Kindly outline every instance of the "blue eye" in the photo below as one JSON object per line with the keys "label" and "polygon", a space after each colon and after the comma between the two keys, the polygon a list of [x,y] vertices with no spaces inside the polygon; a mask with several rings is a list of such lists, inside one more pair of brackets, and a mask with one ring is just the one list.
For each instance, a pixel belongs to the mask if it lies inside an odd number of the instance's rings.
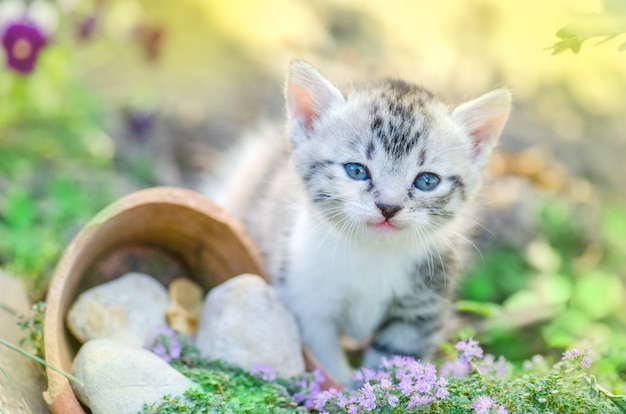
{"label": "blue eye", "polygon": [[438,186],[440,182],[440,177],[433,173],[425,172],[418,175],[415,180],[414,185],[418,190],[423,191],[432,191]]}
{"label": "blue eye", "polygon": [[368,171],[366,167],[360,164],[356,163],[346,163],[344,167],[348,176],[354,180],[366,180],[370,178]]}

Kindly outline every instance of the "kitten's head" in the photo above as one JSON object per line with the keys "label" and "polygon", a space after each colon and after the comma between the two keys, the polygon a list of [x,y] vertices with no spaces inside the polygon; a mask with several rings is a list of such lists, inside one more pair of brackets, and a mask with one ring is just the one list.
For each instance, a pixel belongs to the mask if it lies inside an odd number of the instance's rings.
{"label": "kitten's head", "polygon": [[396,80],[387,80],[353,89],[344,95],[308,63],[297,62],[292,65],[287,81],[286,94],[293,161],[317,211],[338,229],[375,238],[387,239],[410,230],[420,236],[439,231],[454,219],[467,204],[479,184],[482,171],[506,121],[510,105],[510,94],[504,90],[496,90],[451,109],[423,88]]}

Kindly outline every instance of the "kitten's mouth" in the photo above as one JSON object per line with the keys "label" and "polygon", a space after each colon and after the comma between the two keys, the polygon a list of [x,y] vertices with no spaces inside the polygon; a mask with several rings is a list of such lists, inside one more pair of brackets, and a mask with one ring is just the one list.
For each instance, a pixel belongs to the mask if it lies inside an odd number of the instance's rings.
{"label": "kitten's mouth", "polygon": [[387,220],[383,220],[385,221],[374,223],[370,222],[369,224],[368,222],[368,227],[372,228],[377,231],[386,233],[398,231],[402,229],[402,227]]}

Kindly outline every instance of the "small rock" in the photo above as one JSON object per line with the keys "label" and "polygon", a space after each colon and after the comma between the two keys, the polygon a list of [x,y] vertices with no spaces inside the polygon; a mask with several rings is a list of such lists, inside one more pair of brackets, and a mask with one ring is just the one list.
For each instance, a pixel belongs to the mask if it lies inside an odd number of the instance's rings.
{"label": "small rock", "polygon": [[195,335],[197,330],[199,318],[201,313],[203,301],[203,292],[201,287],[192,280],[184,278],[177,278],[169,286],[169,302],[166,311],[166,318],[167,322],[175,332],[191,335]]}
{"label": "small rock", "polygon": [[135,414],[142,411],[144,404],[159,403],[165,395],[175,396],[183,394],[187,390],[198,385],[177,371],[159,357],[147,350],[122,343],[118,341],[106,339],[95,339],[85,343],[78,352],[73,365],[73,374],[83,382],[82,386],[72,382],[72,387],[79,400],[90,408],[93,413]]}
{"label": "small rock", "polygon": [[151,332],[165,323],[165,312],[168,301],[166,288],[154,278],[141,273],[129,273],[117,279],[92,288],[82,293],[68,311],[67,324],[72,333],[83,343],[91,339],[104,338],[115,339],[131,345],[143,346]]}
{"label": "small rock", "polygon": [[203,356],[212,359],[221,359],[248,370],[261,363],[273,366],[278,376],[286,378],[304,374],[304,364],[300,339],[296,322],[294,318],[285,307],[272,287],[267,284],[260,276],[246,274],[234,278],[211,290],[206,297],[196,339],[196,344]]}

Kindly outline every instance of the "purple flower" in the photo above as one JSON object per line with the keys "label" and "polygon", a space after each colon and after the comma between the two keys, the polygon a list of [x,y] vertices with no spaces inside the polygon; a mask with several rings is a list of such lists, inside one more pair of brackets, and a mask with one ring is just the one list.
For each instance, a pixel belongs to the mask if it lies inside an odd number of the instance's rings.
{"label": "purple flower", "polygon": [[578,349],[574,348],[575,349],[569,349],[564,352],[562,358],[564,360],[571,360],[576,358],[581,355],[580,351]]}
{"label": "purple flower", "polygon": [[566,363],[575,368],[579,368],[576,366],[579,365],[585,368],[590,368],[594,358],[591,357],[592,349],[591,347],[585,347],[582,351],[576,348],[570,349],[565,351],[561,360]]}
{"label": "purple flower", "polygon": [[298,403],[304,403],[305,408],[312,408],[315,404],[316,399],[322,391],[321,384],[325,381],[325,377],[321,370],[317,369],[311,374],[300,380],[296,384],[301,391],[294,394],[293,398]]}
{"label": "purple flower", "polygon": [[168,352],[165,346],[161,343],[158,343],[154,345],[154,346],[151,350],[152,352],[161,358],[169,362],[171,359],[168,354]]}
{"label": "purple flower", "polygon": [[435,397],[439,399],[444,399],[448,397],[449,396],[449,392],[446,387],[447,387],[448,383],[446,379],[442,377],[437,383],[437,390],[435,394]]}
{"label": "purple flower", "polygon": [[464,376],[469,373],[470,367],[468,363],[457,359],[453,361],[448,361],[443,364],[441,368],[441,375],[444,377],[448,377],[452,376],[460,378]]}
{"label": "purple flower", "polygon": [[276,371],[274,367],[268,364],[264,363],[256,363],[249,372],[253,375],[257,376],[267,381],[273,381],[276,377]]}
{"label": "purple flower", "polygon": [[490,397],[482,395],[477,398],[471,405],[474,409],[477,414],[489,414],[489,409],[493,407],[495,403]]}
{"label": "purple flower", "polygon": [[363,367],[357,371],[354,376],[354,380],[365,382],[376,379],[378,372],[375,370],[371,369],[367,367]]}
{"label": "purple flower", "polygon": [[40,51],[47,43],[47,40],[42,31],[37,25],[24,19],[23,21],[11,23],[7,26],[2,36],[2,44],[5,50],[7,65],[10,69],[23,74],[27,74],[32,72]]}
{"label": "purple flower", "polygon": [[449,394],[447,387],[448,383],[446,379],[438,376],[436,368],[433,364],[420,362],[410,357],[395,356],[388,360],[384,359],[379,369],[363,368],[358,371],[355,378],[364,382],[356,392],[330,390],[326,392],[321,392],[318,385],[316,390],[312,386],[316,381],[306,380],[300,384],[301,392],[296,394],[293,398],[298,402],[303,402],[306,408],[314,408],[319,411],[326,410],[333,412],[363,413],[387,407],[397,407],[406,408],[427,407],[436,401],[447,398]]}
{"label": "purple flower", "polygon": [[[459,341],[455,346],[457,353],[457,359],[453,361],[448,361],[443,364],[441,368],[441,375],[444,377],[448,377],[452,376],[457,377],[462,377],[466,375],[471,371],[471,367],[470,363],[475,359],[479,359],[483,357],[483,351],[478,342],[470,338],[466,341]],[[485,361],[487,367],[483,367],[483,370],[489,369],[493,369],[497,371],[502,370],[506,363],[504,359],[502,361],[498,360],[498,364],[496,365],[493,358],[488,356]],[[480,367],[478,369],[482,371]]]}
{"label": "purple flower", "polygon": [[408,396],[412,394],[414,389],[413,388],[413,383],[411,379],[412,378],[406,377],[402,379],[398,385],[398,389],[406,396]]}
{"label": "purple flower", "polygon": [[99,21],[98,16],[93,15],[82,18],[78,24],[76,30],[78,39],[82,41],[86,41],[91,39],[96,31]]}
{"label": "purple flower", "polygon": [[496,360],[494,356],[488,353],[484,358],[481,364],[478,368],[481,374],[492,373],[499,377],[505,377],[507,369],[509,368],[509,364],[503,356],[501,356]]}
{"label": "purple flower", "polygon": [[154,128],[155,121],[157,117],[156,111],[147,109],[136,109],[130,108],[125,111],[125,119],[128,130],[133,138],[137,139],[138,141],[142,141],[147,137],[148,137]]}
{"label": "purple flower", "polygon": [[334,394],[330,391],[321,391],[315,398],[313,404],[313,408],[314,408],[319,411],[322,411],[327,402],[332,398],[333,398]]}
{"label": "purple flower", "polygon": [[458,356],[459,360],[467,362],[471,361],[474,357],[479,359],[483,357],[483,351],[478,342],[471,338],[466,341],[459,341],[455,346]]}
{"label": "purple flower", "polygon": [[474,410],[476,414],[490,414],[492,409],[495,410],[497,414],[508,414],[508,412],[504,406],[500,406],[495,403],[493,399],[485,395],[481,395],[471,405]]}
{"label": "purple flower", "polygon": [[180,359],[183,351],[183,346],[189,343],[189,338],[184,335],[178,334],[174,330],[167,326],[160,326],[155,329],[149,337],[147,342],[145,348],[151,351],[163,359],[167,362],[177,359]]}
{"label": "purple flower", "polygon": [[380,386],[381,388],[386,390],[391,388],[392,387],[392,383],[390,378],[386,375],[384,376],[382,376],[379,380]]}
{"label": "purple flower", "polygon": [[584,356],[581,360],[580,365],[586,368],[590,368],[591,365],[593,361],[591,357],[587,356]]}
{"label": "purple flower", "polygon": [[394,407],[398,406],[399,400],[398,396],[394,395],[390,395],[388,398],[388,402],[389,406]]}
{"label": "purple flower", "polygon": [[372,412],[376,407],[376,396],[373,388],[370,383],[366,382],[360,390],[361,394],[360,402],[362,407]]}

